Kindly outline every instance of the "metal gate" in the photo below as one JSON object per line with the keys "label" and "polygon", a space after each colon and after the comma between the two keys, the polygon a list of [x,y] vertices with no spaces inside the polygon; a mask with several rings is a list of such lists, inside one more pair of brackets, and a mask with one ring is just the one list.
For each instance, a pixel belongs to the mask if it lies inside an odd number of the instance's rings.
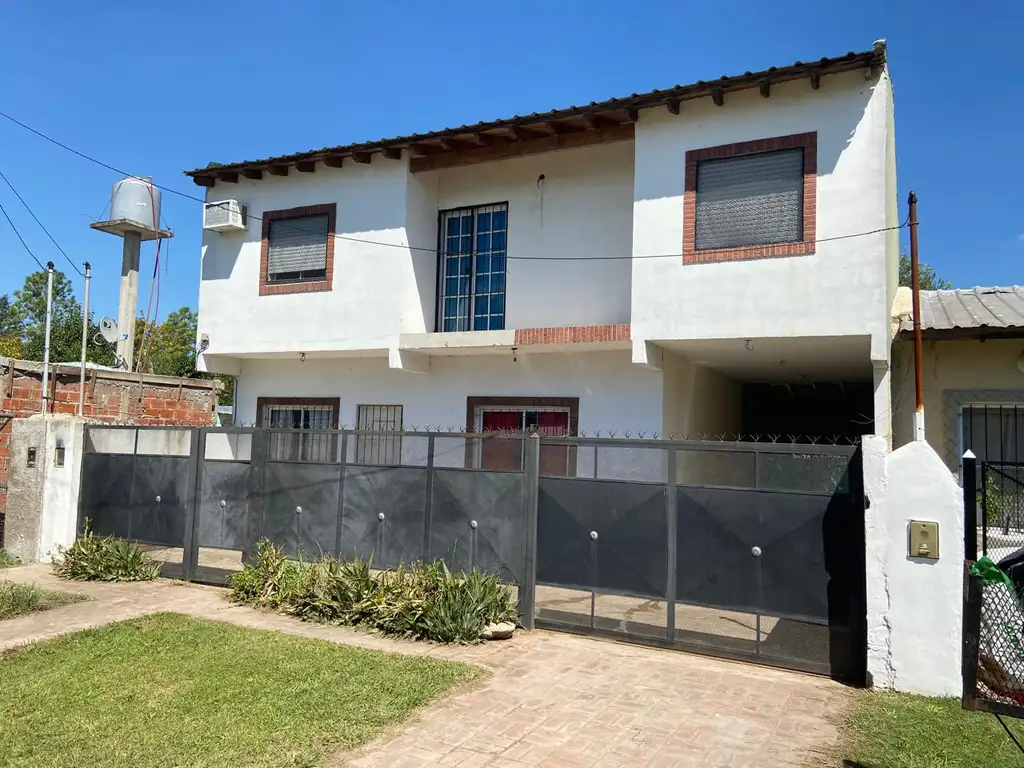
{"label": "metal gate", "polygon": [[[452,568],[491,570],[517,586],[523,577],[526,486],[523,464],[525,439],[505,436],[505,440],[519,444],[517,465],[498,470],[480,469],[472,445],[482,437],[462,434],[411,432],[391,434],[345,430],[308,431],[240,428],[179,428],[86,426],[79,521],[99,535],[114,535],[137,543],[163,563],[163,575],[222,585],[253,554],[259,538],[269,538],[290,557],[309,558],[331,553],[341,558],[372,558],[375,566],[386,568],[423,559],[444,558]],[[373,451],[358,449],[379,440],[398,441],[397,450]],[[392,463],[370,463],[383,457]]]}
{"label": "metal gate", "polygon": [[863,510],[858,451],[853,446],[808,446],[543,437],[541,443],[569,451],[570,477],[540,476],[538,504],[536,626],[617,637],[648,644],[683,648],[832,675],[856,683],[863,683],[866,661]]}

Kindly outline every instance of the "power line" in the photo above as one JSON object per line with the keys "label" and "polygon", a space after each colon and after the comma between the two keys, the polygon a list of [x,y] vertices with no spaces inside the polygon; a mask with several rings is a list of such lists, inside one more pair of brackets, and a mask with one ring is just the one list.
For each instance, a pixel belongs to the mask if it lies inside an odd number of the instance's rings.
{"label": "power line", "polygon": [[[0,110],[0,116],[8,120],[41,138],[77,156],[121,175],[141,180],[163,191],[206,205],[207,201],[202,198],[135,176],[73,148],[37,130]],[[676,251],[671,253],[659,254],[608,256],[505,256],[508,261],[602,261],[682,258],[682,251]],[[400,248],[413,251],[437,253],[438,247],[421,247],[388,242],[368,240],[334,233],[334,239],[369,245]],[[810,244],[817,244],[873,235],[905,228],[907,221],[903,224],[866,231],[817,239],[813,241],[802,241]],[[257,221],[263,221],[262,217],[250,213],[247,217]]]}
{"label": "power line", "polygon": [[18,192],[17,190],[5,175],[0,170],[0,177],[7,185],[58,250],[78,274],[84,278],[84,274],[71,259],[57,242],[35,214],[31,208]]}
{"label": "power line", "polygon": [[44,272],[47,268],[42,264],[29,247],[14,224],[4,207],[0,203],[0,210],[1,211],[19,240],[26,251],[39,267]]}

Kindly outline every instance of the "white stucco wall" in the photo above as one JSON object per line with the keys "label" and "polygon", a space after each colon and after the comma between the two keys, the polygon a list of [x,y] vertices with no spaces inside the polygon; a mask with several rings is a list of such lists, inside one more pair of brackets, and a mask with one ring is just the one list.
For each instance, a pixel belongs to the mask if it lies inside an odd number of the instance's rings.
{"label": "white stucco wall", "polygon": [[[405,317],[411,328],[421,328],[423,312],[416,281],[427,276],[416,270],[406,236],[408,163],[375,157],[370,165],[350,164],[339,170],[318,166],[315,173],[275,177],[267,175],[260,181],[241,180],[238,184],[221,183],[208,192],[207,200],[236,199],[248,206],[250,218],[246,233],[203,233],[198,333],[210,336],[208,356],[386,349],[395,342]],[[267,296],[258,296],[262,226],[258,219],[265,211],[336,202],[337,211],[332,290],[328,292]],[[344,238],[394,244],[379,245]]]}
{"label": "white stucco wall", "polygon": [[633,233],[632,330],[634,338],[653,340],[865,335],[872,336],[871,359],[888,360],[889,297],[896,279],[895,268],[895,238],[880,234],[821,243],[813,255],[689,265],[682,265],[683,207],[686,151],[738,142],[815,131],[818,143],[817,240],[884,228],[892,219],[893,207],[886,198],[895,191],[894,169],[887,166],[895,149],[888,142],[892,104],[888,74],[869,82],[861,72],[825,77],[818,92],[802,81],[772,87],[771,99],[763,99],[756,90],[727,95],[724,107],[716,107],[709,98],[686,103],[678,117],[659,109],[642,111],[636,127]]}
{"label": "white stucco wall", "polygon": [[674,435],[678,439],[722,439],[733,439],[740,432],[742,417],[742,384],[715,370],[692,362],[682,356],[666,351],[663,357],[663,395],[664,435]]}
{"label": "white stucco wall", "polygon": [[[871,435],[863,440],[864,489],[868,503],[865,513],[867,592],[868,669],[872,686],[936,696],[959,696],[962,692],[961,664],[963,564],[964,533],[962,491],[936,452],[926,442],[912,442],[889,454],[885,437]],[[912,520],[937,522],[939,527],[939,557],[936,561],[908,556],[908,524]]]}
{"label": "white stucco wall", "polygon": [[256,399],[261,396],[340,397],[339,423],[351,426],[355,424],[359,404],[403,405],[404,427],[432,425],[464,427],[467,396],[579,397],[579,427],[584,430],[661,432],[661,374],[630,364],[628,351],[570,355],[556,354],[519,354],[514,362],[511,355],[433,357],[429,375],[422,376],[389,369],[386,360],[308,360],[304,362],[257,360],[245,362],[239,382],[237,412],[240,423],[256,422]]}
{"label": "white stucco wall", "polygon": [[[506,328],[516,328],[623,323],[630,322],[630,255],[632,247],[633,142],[618,142],[420,174],[437,179],[437,208],[441,210],[506,201],[509,209]],[[525,261],[540,256],[546,260]]]}

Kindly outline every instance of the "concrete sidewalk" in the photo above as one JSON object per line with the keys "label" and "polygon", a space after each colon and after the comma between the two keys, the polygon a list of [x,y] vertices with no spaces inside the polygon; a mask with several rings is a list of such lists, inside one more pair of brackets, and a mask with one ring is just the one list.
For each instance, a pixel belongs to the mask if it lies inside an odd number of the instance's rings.
{"label": "concrete sidewalk", "polygon": [[852,691],[827,679],[703,657],[541,631],[518,633],[513,640],[470,647],[451,647],[394,640],[345,628],[314,625],[229,604],[224,590],[165,581],[130,584],[68,583],[54,578],[48,566],[34,565],[0,571],[0,579],[89,594],[92,600],[0,623],[0,649],[158,611],[170,611],[384,651],[438,657],[478,664],[492,673],[482,686],[431,705],[399,729],[353,753],[338,754],[326,765],[400,768],[404,766],[650,766],[728,766],[732,767],[825,766],[840,736],[835,722],[853,699]]}

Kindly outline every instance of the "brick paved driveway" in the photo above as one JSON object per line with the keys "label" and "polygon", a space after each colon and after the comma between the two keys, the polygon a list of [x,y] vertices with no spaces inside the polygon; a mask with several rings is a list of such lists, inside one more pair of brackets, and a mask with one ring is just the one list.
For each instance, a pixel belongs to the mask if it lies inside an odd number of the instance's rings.
{"label": "brick paved driveway", "polygon": [[118,585],[86,584],[68,586],[51,576],[47,567],[36,565],[0,572],[0,578],[89,593],[94,600],[0,623],[0,648],[156,611],[172,611],[381,650],[457,659],[485,667],[492,673],[482,685],[431,705],[397,730],[353,753],[338,754],[326,765],[400,768],[404,766],[651,766],[716,766],[772,768],[779,766],[819,766],[829,764],[828,751],[839,739],[834,722],[853,697],[850,691],[826,679],[689,655],[546,632],[520,633],[511,641],[466,648],[399,642],[343,628],[317,626],[232,605],[223,600],[223,590],[163,582]]}

